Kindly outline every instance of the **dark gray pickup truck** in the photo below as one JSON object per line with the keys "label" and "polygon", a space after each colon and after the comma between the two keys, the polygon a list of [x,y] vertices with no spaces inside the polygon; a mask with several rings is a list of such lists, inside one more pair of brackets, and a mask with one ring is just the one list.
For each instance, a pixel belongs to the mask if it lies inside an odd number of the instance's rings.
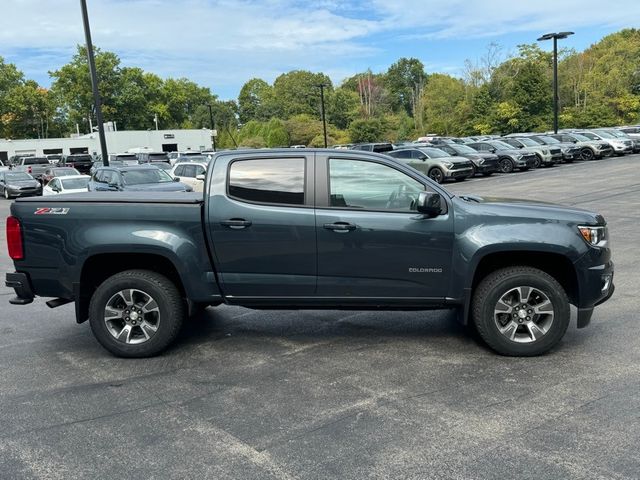
{"label": "dark gray pickup truck", "polygon": [[589,324],[594,307],[613,295],[613,269],[605,220],[596,213],[538,202],[453,195],[421,173],[389,157],[373,153],[342,150],[283,149],[222,152],[212,157],[203,193],[92,193],[17,200],[7,221],[7,242],[16,271],[6,275],[6,284],[16,290],[11,304],[29,304],[35,296],[50,297],[50,308],[74,301],[77,322],[89,321],[97,340],[115,356],[140,357],[158,354],[174,340],[184,319],[194,308],[225,303],[259,309],[378,309],[393,310],[457,308],[461,322],[473,324],[487,345],[503,355],[533,356],[547,351],[561,340],[570,322],[570,304],[576,305],[578,329]]}

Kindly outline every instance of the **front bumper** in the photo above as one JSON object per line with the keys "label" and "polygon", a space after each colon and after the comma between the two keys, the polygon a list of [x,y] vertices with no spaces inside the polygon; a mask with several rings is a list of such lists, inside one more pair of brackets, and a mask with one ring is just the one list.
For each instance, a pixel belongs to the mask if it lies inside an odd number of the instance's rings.
{"label": "front bumper", "polygon": [[472,175],[474,170],[470,167],[464,167],[466,168],[462,168],[453,170],[445,169],[444,174],[445,174],[445,178],[459,178],[468,177]]}
{"label": "front bumper", "polygon": [[10,288],[14,289],[16,296],[10,299],[8,302],[14,305],[24,305],[32,303],[35,296],[33,293],[29,279],[27,274],[16,272],[14,273],[6,273],[5,285]]}
{"label": "front bumper", "polygon": [[484,163],[476,165],[476,171],[479,173],[495,173],[499,171],[498,163],[498,159],[494,161],[490,161],[490,162],[485,161]]}
{"label": "front bumper", "polygon": [[576,271],[578,279],[578,328],[583,328],[589,324],[594,307],[603,303],[609,299],[613,294],[615,290],[614,279],[614,265],[610,258],[610,249],[603,249],[600,251],[594,249],[576,263]]}
{"label": "front bumper", "polygon": [[529,157],[524,157],[520,159],[513,159],[516,167],[522,169],[522,168],[526,168],[530,169],[535,167],[536,162],[536,158],[534,154],[533,156]]}
{"label": "front bumper", "polygon": [[605,157],[613,155],[614,151],[615,150],[611,147],[603,147],[605,148],[601,148],[596,151],[596,155],[601,157]]}
{"label": "front bumper", "polygon": [[14,197],[26,196],[39,195],[42,193],[42,188],[40,185],[39,187],[27,188],[7,188],[10,195]]}

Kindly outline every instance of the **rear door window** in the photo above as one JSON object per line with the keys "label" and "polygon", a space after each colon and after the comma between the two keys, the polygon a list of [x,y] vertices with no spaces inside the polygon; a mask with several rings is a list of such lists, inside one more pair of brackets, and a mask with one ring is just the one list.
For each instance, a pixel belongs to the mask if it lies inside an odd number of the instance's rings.
{"label": "rear door window", "polygon": [[241,200],[260,203],[294,205],[304,205],[304,198],[305,158],[292,158],[290,159],[251,159],[234,161],[229,167],[228,196]]}

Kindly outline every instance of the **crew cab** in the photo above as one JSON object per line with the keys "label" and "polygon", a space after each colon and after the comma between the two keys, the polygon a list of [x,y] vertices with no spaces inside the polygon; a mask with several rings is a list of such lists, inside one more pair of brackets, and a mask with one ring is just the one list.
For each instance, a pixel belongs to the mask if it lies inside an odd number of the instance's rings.
{"label": "crew cab", "polygon": [[50,163],[46,157],[28,156],[20,158],[19,162],[14,166],[12,170],[17,173],[18,172],[26,173],[30,175],[40,182],[42,182],[42,177],[46,170],[50,167]]}
{"label": "crew cab", "polygon": [[577,325],[580,329],[590,323],[594,307],[613,295],[613,268],[605,219],[597,213],[540,202],[454,195],[423,173],[389,156],[352,150],[279,149],[220,152],[213,156],[207,171],[203,193],[131,192],[84,193],[14,201],[7,223],[7,243],[16,271],[6,274],[6,284],[16,290],[11,304],[29,304],[35,296],[53,298],[46,303],[52,308],[74,301],[76,322],[89,321],[96,339],[115,356],[142,357],[160,353],[174,341],[186,316],[196,308],[226,304],[258,309],[356,309],[400,310],[457,309],[460,322],[473,323],[483,340],[499,354],[522,356],[540,355],[558,344],[570,323],[570,304],[577,306]]}

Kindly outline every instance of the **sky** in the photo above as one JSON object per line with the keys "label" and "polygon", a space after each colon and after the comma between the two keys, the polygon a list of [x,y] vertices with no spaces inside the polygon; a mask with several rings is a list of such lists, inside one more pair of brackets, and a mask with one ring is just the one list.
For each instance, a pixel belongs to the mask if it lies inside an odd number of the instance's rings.
{"label": "sky", "polygon": [[[124,66],[137,66],[164,77],[185,77],[209,88],[223,100],[236,98],[242,85],[256,76],[271,82],[282,73],[297,69],[326,73],[336,85],[347,77],[370,68],[375,72],[384,71],[400,57],[415,57],[423,62],[428,73],[439,72],[462,76],[465,59],[475,61],[483,55],[490,43],[498,43],[504,56],[515,52],[520,43],[533,43],[542,33],[571,30],[576,34],[561,42],[561,46],[582,50],[606,35],[626,27],[640,27],[640,2],[636,0],[611,0],[605,4],[600,0],[329,0],[307,1],[281,0],[87,0],[94,45],[118,54]],[[50,86],[48,71],[56,69],[68,62],[75,51],[75,45],[85,43],[79,0],[0,0],[0,55],[44,86]],[[546,42],[540,47],[550,50],[552,42]]]}

